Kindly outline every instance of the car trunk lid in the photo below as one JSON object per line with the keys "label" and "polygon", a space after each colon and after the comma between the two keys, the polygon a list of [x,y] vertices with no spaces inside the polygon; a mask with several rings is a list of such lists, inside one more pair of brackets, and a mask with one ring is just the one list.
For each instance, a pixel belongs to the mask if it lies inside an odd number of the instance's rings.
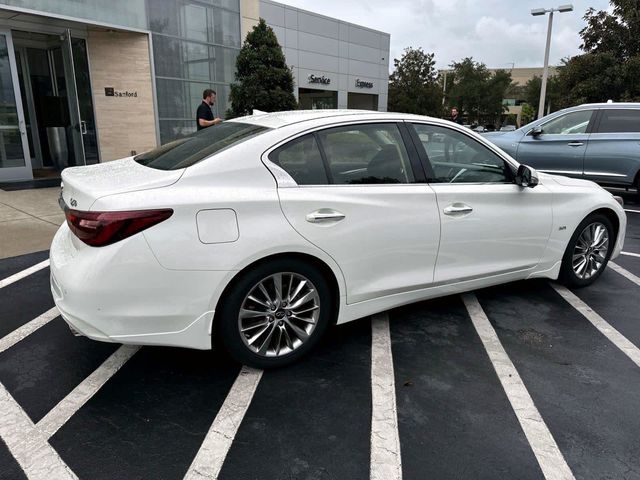
{"label": "car trunk lid", "polygon": [[142,166],[131,157],[123,159],[95,165],[67,168],[62,173],[62,199],[67,207],[78,210],[88,211],[99,198],[111,195],[136,191],[165,187],[177,182],[184,172],[184,169],[176,170],[159,170]]}

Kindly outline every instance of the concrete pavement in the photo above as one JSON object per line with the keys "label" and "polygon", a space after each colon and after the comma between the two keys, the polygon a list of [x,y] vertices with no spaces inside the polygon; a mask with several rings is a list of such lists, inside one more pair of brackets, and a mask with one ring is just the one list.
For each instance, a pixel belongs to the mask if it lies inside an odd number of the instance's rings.
{"label": "concrete pavement", "polygon": [[34,189],[14,191],[8,191],[0,190],[0,259],[6,258],[49,249],[52,239],[60,224],[65,221],[65,217],[58,204],[59,187]]}

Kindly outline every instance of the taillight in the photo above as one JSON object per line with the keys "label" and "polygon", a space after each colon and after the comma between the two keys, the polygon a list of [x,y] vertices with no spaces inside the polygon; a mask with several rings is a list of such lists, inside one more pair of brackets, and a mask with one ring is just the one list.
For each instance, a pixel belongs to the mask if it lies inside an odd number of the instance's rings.
{"label": "taillight", "polygon": [[97,247],[109,245],[124,239],[142,231],[167,219],[173,214],[173,209],[102,212],[88,212],[66,209],[65,213],[68,226],[75,235],[86,244]]}

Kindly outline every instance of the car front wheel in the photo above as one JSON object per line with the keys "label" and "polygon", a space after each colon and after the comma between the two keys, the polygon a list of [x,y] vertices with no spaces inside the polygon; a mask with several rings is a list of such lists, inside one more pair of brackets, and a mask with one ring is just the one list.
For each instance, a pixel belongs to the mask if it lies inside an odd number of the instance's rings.
{"label": "car front wheel", "polygon": [[223,344],[234,359],[244,364],[258,368],[270,368],[283,366],[292,363],[315,346],[331,321],[333,313],[330,288],[322,274],[312,266],[297,259],[279,259],[261,265],[242,275],[230,290],[228,296],[223,301],[218,330]]}
{"label": "car front wheel", "polygon": [[609,260],[614,244],[614,230],[610,220],[602,214],[594,214],[584,219],[578,226],[569,242],[563,258],[560,276],[561,281],[571,287],[583,287],[591,284],[601,275]]}

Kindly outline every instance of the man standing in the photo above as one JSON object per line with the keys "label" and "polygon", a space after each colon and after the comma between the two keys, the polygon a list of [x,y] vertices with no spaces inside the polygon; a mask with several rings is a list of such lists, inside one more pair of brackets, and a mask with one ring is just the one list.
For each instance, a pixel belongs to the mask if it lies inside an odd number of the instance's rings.
{"label": "man standing", "polygon": [[214,118],[211,107],[214,105],[216,97],[216,91],[209,89],[205,89],[203,92],[203,100],[197,110],[196,118],[197,128],[198,131],[205,128],[221,123],[223,120],[218,117]]}
{"label": "man standing", "polygon": [[463,125],[463,121],[462,120],[459,116],[457,107],[453,107],[451,110],[451,121],[460,125]]}

